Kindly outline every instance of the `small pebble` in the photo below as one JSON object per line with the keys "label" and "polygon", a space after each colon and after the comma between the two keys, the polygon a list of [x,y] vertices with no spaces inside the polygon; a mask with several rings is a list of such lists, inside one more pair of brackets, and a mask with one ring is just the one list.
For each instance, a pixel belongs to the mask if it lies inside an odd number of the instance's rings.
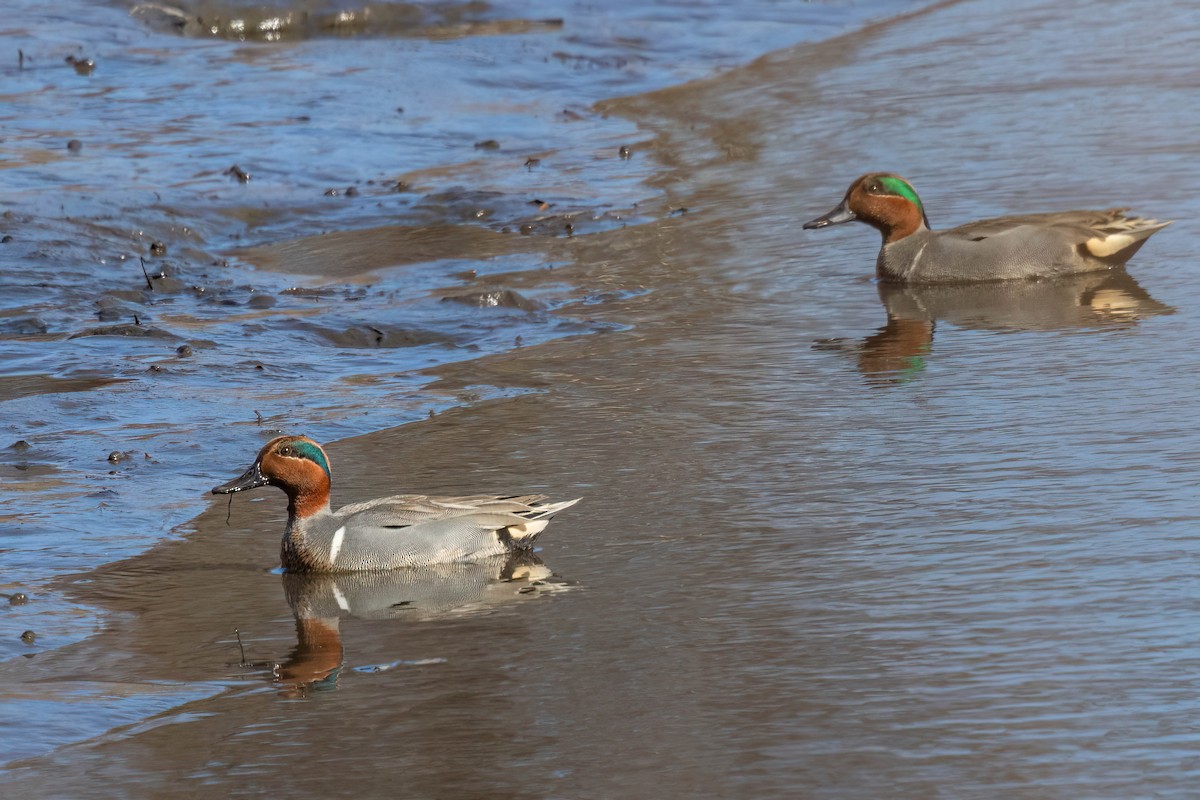
{"label": "small pebble", "polygon": [[28,598],[26,594],[22,592],[17,592],[8,597],[10,605],[23,605],[28,603]]}
{"label": "small pebble", "polygon": [[21,641],[27,644],[33,644],[36,638],[36,634],[31,630],[27,630],[22,633],[20,637]]}
{"label": "small pebble", "polygon": [[166,245],[160,241],[153,241],[150,246],[150,254],[153,256],[164,256],[166,253]]}
{"label": "small pebble", "polygon": [[82,148],[82,142],[77,139],[70,139],[67,144],[67,149],[72,152],[79,152]]}
{"label": "small pebble", "polygon": [[488,139],[475,143],[474,147],[477,149],[492,150],[496,150],[500,149],[500,145],[498,141],[493,139]]}
{"label": "small pebble", "polygon": [[348,197],[355,196],[359,195],[359,190],[355,187],[351,186],[351,187],[346,188],[343,194]]}

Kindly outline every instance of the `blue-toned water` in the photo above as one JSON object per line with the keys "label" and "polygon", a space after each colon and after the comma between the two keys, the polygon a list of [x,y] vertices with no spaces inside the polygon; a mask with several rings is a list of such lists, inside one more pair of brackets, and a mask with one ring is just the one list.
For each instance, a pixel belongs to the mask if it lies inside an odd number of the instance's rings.
{"label": "blue-toned water", "polygon": [[[262,22],[259,8],[203,4],[166,11],[158,5],[30,4],[9,10],[0,37],[9,47],[0,115],[4,254],[0,275],[0,397],[4,397],[0,547],[6,551],[4,586],[32,590],[54,577],[145,550],[203,507],[202,489],[248,445],[274,429],[302,429],[323,440],[400,425],[451,405],[506,395],[508,390],[484,385],[450,395],[428,390],[427,367],[613,328],[586,317],[590,305],[641,289],[578,285],[537,275],[518,297],[502,294],[522,273],[549,270],[546,240],[645,222],[637,204],[658,194],[644,183],[654,166],[646,156],[620,157],[644,138],[631,121],[602,115],[590,107],[599,99],[651,89],[733,66],[773,47],[828,35],[890,6],[789,10],[768,3],[742,9],[547,4],[543,7],[445,6],[417,15],[375,7],[360,36],[345,38],[302,23],[355,9],[349,4],[297,4],[296,35],[270,45],[270,36],[214,37],[191,25],[174,35],[178,14],[236,27],[239,15]],[[91,631],[90,610],[63,606],[43,591],[32,623],[47,642],[63,643]],[[0,637],[0,656],[28,650],[11,637]]]}

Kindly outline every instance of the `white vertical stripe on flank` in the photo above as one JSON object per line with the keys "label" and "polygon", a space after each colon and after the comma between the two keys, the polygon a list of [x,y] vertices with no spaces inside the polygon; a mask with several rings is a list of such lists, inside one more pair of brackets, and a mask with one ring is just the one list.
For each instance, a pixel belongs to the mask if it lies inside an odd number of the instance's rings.
{"label": "white vertical stripe on flank", "polygon": [[329,559],[331,566],[335,563],[337,556],[340,551],[343,541],[345,533],[345,525],[338,528],[334,534],[330,550]]}

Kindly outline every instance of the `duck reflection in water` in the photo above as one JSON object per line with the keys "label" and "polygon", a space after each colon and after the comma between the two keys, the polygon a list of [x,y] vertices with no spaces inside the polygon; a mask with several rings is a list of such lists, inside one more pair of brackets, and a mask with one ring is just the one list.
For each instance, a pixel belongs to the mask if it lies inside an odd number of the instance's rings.
{"label": "duck reflection in water", "polygon": [[[296,621],[297,643],[285,661],[273,666],[273,678],[287,696],[297,697],[336,687],[346,659],[339,624],[342,617],[365,619],[392,619],[418,622],[487,612],[507,603],[526,601],[569,588],[570,584],[554,575],[534,552],[523,552],[474,562],[407,568],[385,571],[330,574],[288,573],[281,575],[286,596]],[[358,668],[364,671],[381,671],[398,666],[416,666],[429,661],[401,662]]]}
{"label": "duck reflection in water", "polygon": [[951,285],[911,285],[880,283],[876,286],[887,315],[887,324],[860,341],[844,339],[823,339],[813,344],[816,349],[854,353],[860,372],[874,385],[886,386],[913,380],[921,374],[931,353],[936,325],[940,321],[965,329],[1004,331],[1048,331],[1074,329],[1132,327],[1147,317],[1173,313],[1175,309],[1153,299],[1126,271],[1118,269],[1050,280]]}

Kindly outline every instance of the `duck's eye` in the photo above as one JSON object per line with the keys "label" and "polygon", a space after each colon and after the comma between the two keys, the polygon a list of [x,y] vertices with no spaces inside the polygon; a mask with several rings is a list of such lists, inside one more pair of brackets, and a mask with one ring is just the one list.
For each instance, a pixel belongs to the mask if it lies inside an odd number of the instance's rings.
{"label": "duck's eye", "polygon": [[873,193],[881,193],[881,185],[877,183],[873,183],[868,186],[868,192]]}
{"label": "duck's eye", "polygon": [[278,453],[282,456],[288,456],[292,455],[293,451],[292,447],[285,445],[279,449]]}

